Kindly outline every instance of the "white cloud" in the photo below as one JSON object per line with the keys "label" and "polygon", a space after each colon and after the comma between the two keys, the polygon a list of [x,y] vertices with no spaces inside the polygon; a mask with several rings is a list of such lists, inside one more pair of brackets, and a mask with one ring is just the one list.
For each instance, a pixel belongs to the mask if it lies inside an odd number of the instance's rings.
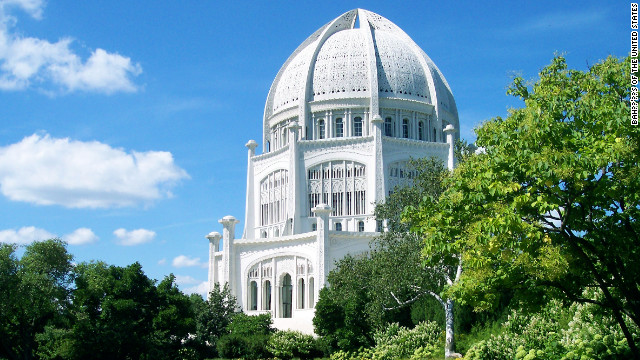
{"label": "white cloud", "polygon": [[41,241],[53,238],[57,236],[43,229],[37,228],[33,226],[29,226],[27,227],[23,227],[17,230],[12,229],[4,230],[0,231],[0,243],[13,243],[21,245],[31,243],[35,241]]}
{"label": "white cloud", "polygon": [[100,239],[93,232],[90,228],[78,228],[73,232],[69,234],[63,236],[62,239],[71,245],[82,245],[94,243]]}
{"label": "white cloud", "polygon": [[12,7],[17,7],[28,13],[33,17],[37,19],[41,19],[44,4],[42,0],[0,0],[0,16],[2,16],[2,13],[6,11],[5,9]]}
{"label": "white cloud", "polygon": [[139,229],[128,231],[123,228],[119,228],[113,232],[118,239],[118,244],[125,246],[133,246],[142,244],[150,242],[155,238],[156,234],[155,232],[150,230],[144,229]]}
{"label": "white cloud", "polygon": [[200,258],[193,258],[183,255],[179,255],[173,259],[172,264],[173,266],[178,268],[183,267],[201,267],[205,268],[209,265],[208,264],[200,261]]}
{"label": "white cloud", "polygon": [[209,285],[207,281],[204,281],[196,285],[183,289],[183,293],[187,294],[191,294],[196,293],[201,295],[206,298],[207,295],[209,291]]}
{"label": "white cloud", "polygon": [[165,258],[162,259],[157,262],[157,264],[162,266],[166,265],[167,261],[167,259]]}
{"label": "white cloud", "polygon": [[[38,228],[34,226],[27,226],[16,230],[14,229],[0,230],[0,243],[12,243],[21,245],[31,243],[35,241],[42,241],[54,238],[58,238],[58,236],[44,229]],[[62,236],[61,239],[72,245],[83,245],[96,242],[98,238],[90,228],[79,228],[71,233]]]}
{"label": "white cloud", "polygon": [[189,177],[186,172],[174,164],[172,153],[161,151],[127,152],[96,141],[90,142],[51,138],[47,133],[43,136],[34,134],[17,143],[0,148],[0,192],[10,200],[27,202],[42,205],[60,205],[71,208],[102,208],[131,206],[173,196],[169,190],[177,181]]}
{"label": "white cloud", "polygon": [[42,16],[43,2],[38,0],[0,0],[0,90],[20,90],[28,88],[34,83],[40,84],[42,88],[61,88],[67,91],[74,91],[79,90],[100,92],[108,94],[121,91],[128,92],[133,92],[137,90],[137,86],[130,79],[142,73],[142,67],[137,63],[132,62],[130,58],[98,48],[92,52],[89,58],[85,61],[71,49],[72,38],[63,38],[53,43],[46,40],[30,37],[24,37],[18,33],[11,31],[17,20],[7,14],[8,9],[15,7],[22,9],[38,20]]}
{"label": "white cloud", "polygon": [[198,280],[190,276],[175,275],[175,283],[180,286],[181,285],[190,285],[200,283],[200,280]]}

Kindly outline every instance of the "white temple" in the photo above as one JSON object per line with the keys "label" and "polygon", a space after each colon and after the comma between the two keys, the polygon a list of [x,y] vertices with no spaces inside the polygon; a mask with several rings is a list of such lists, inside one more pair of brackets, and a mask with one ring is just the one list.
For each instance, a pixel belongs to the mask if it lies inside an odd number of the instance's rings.
{"label": "white temple", "polygon": [[412,173],[405,168],[409,158],[437,157],[453,168],[453,145],[459,123],[456,105],[450,88],[441,72],[419,46],[395,24],[377,14],[361,9],[346,12],[319,29],[305,40],[286,61],[277,74],[267,97],[263,122],[262,154],[256,155],[257,142],[250,140],[246,145],[248,153],[245,225],[242,237],[235,238],[236,218],[227,215],[219,221],[223,226],[223,234],[210,232],[209,285],[228,283],[242,310],[248,314],[270,312],[277,328],[313,332],[312,320],[319,289],[326,285],[326,276],[340,257],[369,250],[368,243],[385,227],[373,217],[374,207],[397,185],[411,183]]}

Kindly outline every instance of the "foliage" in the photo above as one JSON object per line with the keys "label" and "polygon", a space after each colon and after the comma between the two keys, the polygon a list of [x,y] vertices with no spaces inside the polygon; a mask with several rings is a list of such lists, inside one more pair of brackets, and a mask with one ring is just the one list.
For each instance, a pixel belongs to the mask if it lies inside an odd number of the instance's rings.
{"label": "foliage", "polygon": [[[480,341],[473,345],[465,355],[465,360],[479,360],[483,359],[506,360],[510,359],[525,360],[561,359],[565,360],[610,359],[627,358],[631,355],[631,351],[622,333],[611,316],[604,315],[597,306],[590,304],[574,304],[569,307],[563,307],[560,301],[554,300],[543,307],[541,311],[534,313],[527,313],[526,309],[513,310],[507,321],[503,324],[501,332],[493,335],[488,339]],[[636,341],[640,340],[640,333],[637,327],[631,325]]]}
{"label": "foliage", "polygon": [[306,335],[297,331],[277,331],[269,338],[267,348],[273,354],[276,359],[290,359],[294,358],[309,359],[315,357],[317,354],[315,339],[310,335]]}
{"label": "foliage", "polygon": [[10,359],[32,359],[37,350],[36,335],[45,331],[46,326],[60,322],[64,322],[70,302],[71,286],[73,279],[73,273],[72,256],[67,252],[65,243],[58,239],[52,239],[41,242],[35,242],[27,246],[22,256],[19,260],[15,253],[17,249],[16,245],[0,244],[0,357],[6,357]]}
{"label": "foliage", "polygon": [[[574,304],[572,307],[573,316],[566,329],[562,334],[561,344],[565,347],[566,353],[563,359],[571,360],[604,359],[609,359],[630,358],[632,354],[624,335],[612,317],[604,314],[598,307],[593,304]],[[640,329],[632,324],[627,324],[636,343],[640,343]]]}
{"label": "foliage", "polygon": [[[357,291],[357,288],[362,288],[368,282],[357,284],[357,279],[364,273],[359,271],[352,273],[352,279],[346,283],[333,279],[339,274],[333,272],[329,273],[329,281],[333,286],[320,289],[318,302],[316,304],[313,322],[316,334],[322,337],[331,351],[339,349],[348,351],[357,349],[362,346],[368,346],[372,343],[371,328],[364,311],[367,304],[367,295],[365,291]],[[358,267],[358,261],[351,257],[347,257],[339,262],[346,265],[340,269],[340,278],[345,272],[349,263]]]}
{"label": "foliage", "polygon": [[[501,288],[512,288],[517,296],[530,305],[544,298],[544,294],[582,303],[594,303],[610,312],[623,332],[631,348],[636,348],[623,317],[629,317],[636,325],[640,323],[640,264],[640,228],[637,221],[640,217],[640,165],[640,128],[629,125],[630,104],[629,99],[630,57],[620,60],[611,57],[584,72],[568,69],[563,57],[557,57],[540,72],[540,79],[529,88],[521,78],[515,79],[508,93],[524,99],[525,108],[512,110],[508,118],[490,120],[477,129],[477,145],[485,150],[463,162],[446,181],[447,189],[437,201],[425,197],[417,209],[404,215],[424,238],[424,255],[429,265],[460,256],[465,268],[461,281],[447,289],[447,295],[474,305],[478,309],[490,309],[499,299]],[[602,298],[583,297],[584,287],[597,287],[603,292]]]}
{"label": "foliage", "polygon": [[267,348],[268,340],[273,332],[271,314],[267,313],[254,316],[247,315],[243,313],[234,313],[230,323],[227,327],[229,333],[220,337],[217,344],[217,348],[219,356],[227,358],[236,358],[255,359],[266,358],[271,355]]}
{"label": "foliage", "polygon": [[235,312],[238,310],[236,298],[231,293],[227,283],[222,288],[216,283],[210,293],[209,298],[204,305],[199,305],[200,311],[196,317],[196,328],[195,341],[199,344],[200,348],[206,349],[209,356],[215,356],[216,350],[216,345],[219,338],[229,332],[227,328],[230,323]]}
{"label": "foliage", "polygon": [[384,360],[407,359],[425,359],[434,357],[441,353],[442,344],[441,331],[436,323],[432,322],[424,322],[419,324],[414,329],[409,329],[401,326],[396,323],[389,324],[384,330],[377,331],[375,335],[375,346],[371,348],[362,347],[355,351],[337,351],[331,355],[331,360],[358,360],[363,359]]}
{"label": "foliage", "polygon": [[244,313],[236,313],[232,315],[231,323],[226,327],[229,333],[240,336],[263,335],[269,335],[275,331],[272,327],[271,313],[267,313],[256,315],[247,315]]}

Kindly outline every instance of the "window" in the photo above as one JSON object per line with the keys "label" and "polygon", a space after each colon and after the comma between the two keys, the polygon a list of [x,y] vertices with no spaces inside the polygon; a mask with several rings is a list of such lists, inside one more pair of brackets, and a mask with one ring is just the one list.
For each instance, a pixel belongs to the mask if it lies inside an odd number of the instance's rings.
{"label": "window", "polygon": [[335,230],[338,231],[342,231],[342,224],[338,222],[339,223],[335,223]]}
{"label": "window", "polygon": [[281,294],[282,318],[292,318],[292,286],[291,277],[287,272],[284,276],[282,281]]}
{"label": "window", "polygon": [[267,141],[266,144],[266,152],[270,152],[270,141]]}
{"label": "window", "polygon": [[315,304],[314,303],[314,278],[312,277],[310,278],[309,279],[309,297],[308,295],[309,301],[309,308],[313,308]]}
{"label": "window", "polygon": [[318,139],[324,139],[325,137],[325,123],[323,119],[319,119],[321,120],[318,120]]}
{"label": "window", "polygon": [[297,308],[300,309],[304,309],[305,293],[305,286],[304,279],[300,278],[298,282],[298,299]]}
{"label": "window", "polygon": [[437,141],[436,136],[436,130],[437,129],[433,128],[433,136],[432,141],[435,141],[433,142]]}
{"label": "window", "polygon": [[382,232],[383,230],[383,224],[382,220],[376,220],[376,231],[378,232]]}
{"label": "window", "polygon": [[251,281],[250,286],[250,300],[249,309],[252,310],[257,310],[257,293],[258,295],[257,282],[255,281]]}
{"label": "window", "polygon": [[341,118],[337,118],[335,121],[335,136],[338,137],[343,137],[344,133],[343,123],[343,119]]}
{"label": "window", "polygon": [[356,136],[362,136],[362,118],[360,117],[355,117],[354,120],[354,128],[353,135]]}
{"label": "window", "polygon": [[387,117],[386,119],[385,117],[384,128],[384,135],[387,136],[393,136],[393,124],[392,119],[391,117]]}
{"label": "window", "polygon": [[263,179],[260,184],[260,223],[262,226],[281,222],[286,220],[286,211],[288,199],[288,171],[283,169],[274,171]]}
{"label": "window", "polygon": [[262,231],[261,234],[261,238],[267,238],[267,233],[266,231]]}
{"label": "window", "polygon": [[312,225],[312,231],[317,231],[317,225],[318,224],[314,223]]}
{"label": "window", "polygon": [[402,126],[402,137],[405,138],[409,138],[409,120],[407,119],[403,119]]}
{"label": "window", "polygon": [[358,232],[364,232],[364,221],[358,221]]}
{"label": "window", "polygon": [[275,229],[274,236],[275,237],[279,237],[280,233],[279,235],[279,229]]}
{"label": "window", "polygon": [[263,293],[263,299],[262,304],[263,310],[271,310],[271,283],[268,279],[264,282]]}
{"label": "window", "polygon": [[365,166],[359,163],[350,161],[330,161],[311,168],[307,171],[308,176],[307,180],[308,186],[309,216],[314,216],[312,209],[321,203],[330,204],[333,209],[332,216],[355,215],[365,214],[366,210],[366,183]]}
{"label": "window", "polygon": [[424,140],[424,124],[421,120],[418,124],[418,139],[420,140]]}

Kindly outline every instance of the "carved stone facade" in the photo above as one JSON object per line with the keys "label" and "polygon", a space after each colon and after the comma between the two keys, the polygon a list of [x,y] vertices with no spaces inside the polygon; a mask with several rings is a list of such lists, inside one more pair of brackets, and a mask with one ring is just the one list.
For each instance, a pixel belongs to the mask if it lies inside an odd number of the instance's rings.
{"label": "carved stone facade", "polygon": [[410,184],[413,174],[405,168],[409,158],[438,157],[453,168],[453,146],[458,120],[456,105],[448,85],[439,70],[428,57],[402,30],[385,18],[365,10],[357,9],[345,13],[321,28],[303,42],[287,60],[278,73],[268,94],[263,121],[263,154],[256,155],[257,142],[248,141],[247,192],[243,236],[236,239],[234,230],[238,221],[230,215],[222,219],[223,235],[213,232],[207,236],[210,242],[209,284],[228,282],[242,309],[249,314],[271,312],[275,327],[301,330],[311,334],[314,310],[320,288],[327,285],[326,276],[337,261],[347,254],[358,254],[367,251],[369,242],[383,229],[373,216],[375,204],[383,201],[396,185]]}

